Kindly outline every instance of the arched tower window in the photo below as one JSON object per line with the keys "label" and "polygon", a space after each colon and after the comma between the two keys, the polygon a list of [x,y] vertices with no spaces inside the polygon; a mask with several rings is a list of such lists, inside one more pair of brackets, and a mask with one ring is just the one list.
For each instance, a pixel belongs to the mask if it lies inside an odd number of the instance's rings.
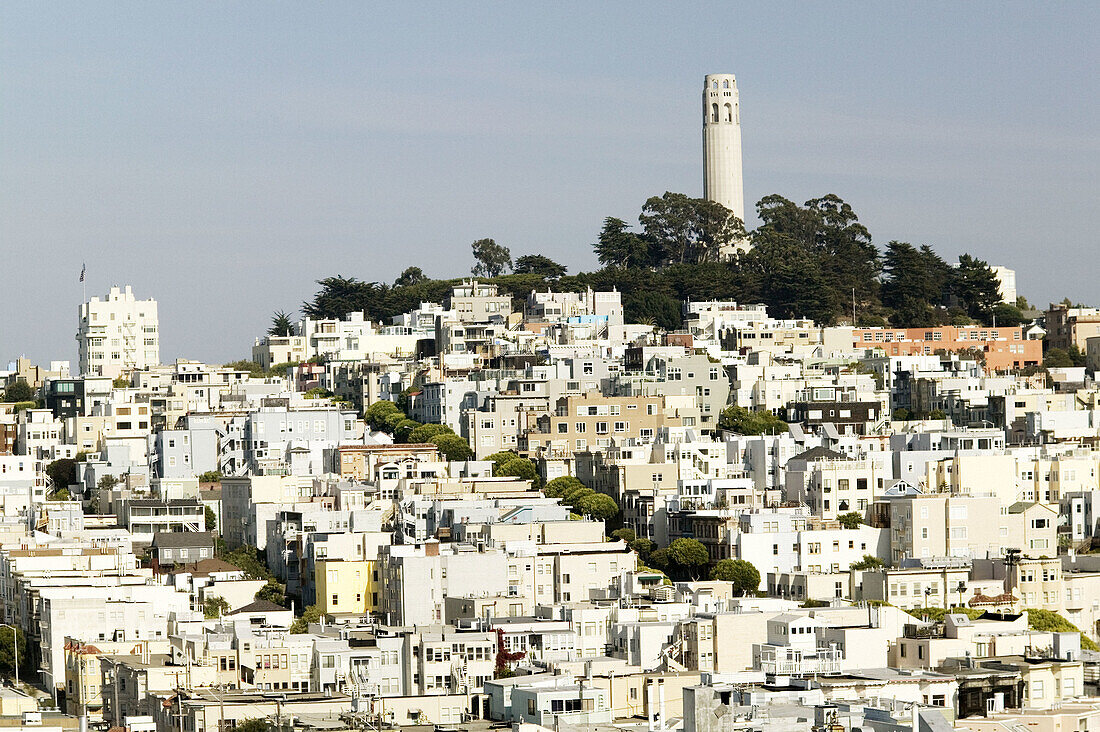
{"label": "arched tower window", "polygon": [[723,89],[728,89],[729,87],[729,82],[728,80],[724,80],[723,83]]}
{"label": "arched tower window", "polygon": [[712,84],[712,88],[715,90],[719,89],[718,88],[718,82],[716,81],[715,80]]}
{"label": "arched tower window", "polygon": [[712,117],[711,121],[716,124],[719,120],[719,105],[715,102],[712,106]]}
{"label": "arched tower window", "polygon": [[725,122],[733,122],[733,112],[732,105],[728,103],[724,104],[725,118]]}

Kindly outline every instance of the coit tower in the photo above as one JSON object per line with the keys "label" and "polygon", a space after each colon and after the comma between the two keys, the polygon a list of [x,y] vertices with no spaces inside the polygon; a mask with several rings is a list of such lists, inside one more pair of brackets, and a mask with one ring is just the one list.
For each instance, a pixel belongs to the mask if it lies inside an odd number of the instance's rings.
{"label": "coit tower", "polygon": [[711,74],[706,76],[702,98],[703,114],[704,184],[704,198],[722,204],[740,219],[744,221],[744,199],[742,173],[742,151],[738,93],[734,74]]}

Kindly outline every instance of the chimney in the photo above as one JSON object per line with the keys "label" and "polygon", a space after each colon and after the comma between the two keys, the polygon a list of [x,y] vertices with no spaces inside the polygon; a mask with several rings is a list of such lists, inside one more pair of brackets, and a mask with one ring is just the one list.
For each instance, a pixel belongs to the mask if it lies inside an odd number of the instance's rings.
{"label": "chimney", "polygon": [[439,556],[439,544],[438,540],[431,540],[424,543],[425,552],[425,556],[432,557]]}

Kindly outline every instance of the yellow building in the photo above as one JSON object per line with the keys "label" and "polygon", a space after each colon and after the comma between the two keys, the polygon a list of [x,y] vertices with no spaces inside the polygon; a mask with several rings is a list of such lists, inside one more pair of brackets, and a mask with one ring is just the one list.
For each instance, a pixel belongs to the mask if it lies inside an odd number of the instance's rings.
{"label": "yellow building", "polygon": [[97,721],[103,719],[102,676],[100,658],[106,654],[142,654],[145,645],[149,646],[150,652],[161,654],[169,652],[168,639],[151,641],[101,641],[91,644],[66,636],[65,645],[66,713],[75,716],[86,715]]}
{"label": "yellow building", "polygon": [[353,560],[325,559],[316,561],[315,581],[316,591],[316,603],[323,614],[363,614],[377,611],[380,602],[381,588],[378,560]]}

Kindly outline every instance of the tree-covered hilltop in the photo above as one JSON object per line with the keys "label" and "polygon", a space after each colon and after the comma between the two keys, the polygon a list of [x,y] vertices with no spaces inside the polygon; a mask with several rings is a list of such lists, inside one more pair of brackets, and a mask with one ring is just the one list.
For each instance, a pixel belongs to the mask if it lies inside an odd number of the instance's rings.
{"label": "tree-covered hilltop", "polygon": [[[513,258],[509,249],[487,237],[473,242],[473,273],[497,285],[501,292],[522,300],[534,289],[568,291],[619,289],[627,320],[649,323],[671,330],[680,326],[682,301],[727,300],[768,305],[770,315],[781,318],[809,318],[824,325],[850,321],[855,304],[856,325],[910,327],[970,323],[1016,325],[1024,320],[1014,303],[1001,303],[996,278],[987,263],[964,253],[954,267],[927,246],[891,241],[880,251],[850,205],[832,193],[800,205],[773,193],[755,205],[761,225],[747,233],[741,221],[717,203],[669,192],[644,202],[636,229],[620,218],[607,217],[593,244],[601,269],[569,275],[566,267],[538,253]],[[427,278],[419,267],[409,266],[392,285],[336,275],[319,281],[320,289],[301,309],[310,318],[331,318],[362,310],[371,319],[386,320],[428,301],[439,303],[462,278],[439,280]],[[730,250],[738,253],[722,261]]]}

